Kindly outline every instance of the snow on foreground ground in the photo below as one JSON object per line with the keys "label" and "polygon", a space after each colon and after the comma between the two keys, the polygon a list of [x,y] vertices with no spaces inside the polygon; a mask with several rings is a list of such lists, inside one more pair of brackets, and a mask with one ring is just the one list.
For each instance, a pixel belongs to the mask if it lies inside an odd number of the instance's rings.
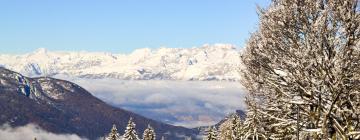
{"label": "snow on foreground ground", "polygon": [[93,79],[73,78],[71,79],[66,79],[78,84],[88,90],[95,96],[110,104],[135,112],[149,118],[175,125],[179,125],[187,127],[194,127],[208,125],[216,123],[225,117],[229,113],[233,112],[238,109],[245,109],[244,100],[245,92],[242,86],[237,82],[211,81],[180,81],[158,80],[130,80],[108,79]]}

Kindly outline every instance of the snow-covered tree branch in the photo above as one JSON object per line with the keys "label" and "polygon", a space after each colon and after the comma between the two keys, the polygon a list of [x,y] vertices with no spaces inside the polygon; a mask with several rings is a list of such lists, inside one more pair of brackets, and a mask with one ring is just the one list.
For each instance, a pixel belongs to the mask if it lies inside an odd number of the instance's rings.
{"label": "snow-covered tree branch", "polygon": [[271,138],[297,138],[298,128],[303,137],[309,137],[325,139],[338,137],[347,139],[359,137],[360,123],[360,47],[359,30],[360,17],[358,5],[359,0],[273,0],[269,8],[259,10],[260,20],[259,29],[251,37],[242,56],[244,65],[242,83],[249,91],[254,99],[252,102],[259,106],[256,111],[267,119],[259,122],[266,122],[271,124],[266,126]]}

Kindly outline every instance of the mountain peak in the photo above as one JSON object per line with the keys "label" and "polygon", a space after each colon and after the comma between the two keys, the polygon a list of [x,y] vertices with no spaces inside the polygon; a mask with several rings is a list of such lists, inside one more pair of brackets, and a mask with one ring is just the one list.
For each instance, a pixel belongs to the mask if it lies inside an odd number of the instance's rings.
{"label": "mountain peak", "polygon": [[236,48],[236,46],[232,44],[222,44],[218,43],[218,44],[211,45],[209,44],[205,44],[204,43],[203,48],[218,49],[231,50],[235,50]]}
{"label": "mountain peak", "polygon": [[49,51],[45,48],[39,48],[35,50],[34,53],[37,54],[45,54]]}
{"label": "mountain peak", "polygon": [[[74,77],[101,78],[110,78],[140,80],[162,79],[173,80],[222,80],[235,81],[239,80],[238,68],[241,64],[240,53],[232,44],[216,44],[214,45],[206,45],[196,48],[161,48],[154,50],[148,48],[138,49],[128,55],[120,54],[95,53],[83,52],[74,53],[48,52],[45,48],[40,48],[32,53],[15,57],[11,57],[11,55],[0,55],[0,63],[11,70],[18,71],[28,76],[47,76],[66,75]],[[139,73],[138,68],[142,68],[144,72]]]}

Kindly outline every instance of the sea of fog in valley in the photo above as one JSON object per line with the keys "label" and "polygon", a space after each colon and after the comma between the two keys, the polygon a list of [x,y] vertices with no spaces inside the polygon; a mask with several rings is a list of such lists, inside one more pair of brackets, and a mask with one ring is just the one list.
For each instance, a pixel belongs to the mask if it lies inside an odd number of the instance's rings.
{"label": "sea of fog in valley", "polygon": [[236,110],[245,108],[244,103],[245,91],[241,84],[237,82],[213,81],[182,81],[160,80],[127,80],[111,79],[107,78],[103,79],[66,78],[65,78],[66,79],[76,83],[88,90],[95,96],[114,106],[123,108],[134,112],[149,118],[175,125],[178,125],[188,127],[195,127],[215,124],[225,117],[228,113],[232,113]]}

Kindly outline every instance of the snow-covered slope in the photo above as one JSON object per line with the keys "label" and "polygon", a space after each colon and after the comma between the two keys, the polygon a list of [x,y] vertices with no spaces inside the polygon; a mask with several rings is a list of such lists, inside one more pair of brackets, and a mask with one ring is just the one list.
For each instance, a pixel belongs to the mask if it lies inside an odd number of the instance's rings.
{"label": "snow-covered slope", "polygon": [[180,48],[162,48],[154,50],[147,48],[136,50],[129,54],[117,54],[94,52],[51,52],[42,48],[30,53],[19,55],[0,54],[0,66],[19,72],[27,76],[33,77],[42,76],[68,76],[75,77],[98,78],[136,79],[137,80],[159,79],[180,80],[225,80],[234,81],[239,80],[239,76],[238,69],[240,65],[240,59],[239,52],[235,46],[226,44],[217,44],[213,45],[205,45],[201,47],[184,49]]}

